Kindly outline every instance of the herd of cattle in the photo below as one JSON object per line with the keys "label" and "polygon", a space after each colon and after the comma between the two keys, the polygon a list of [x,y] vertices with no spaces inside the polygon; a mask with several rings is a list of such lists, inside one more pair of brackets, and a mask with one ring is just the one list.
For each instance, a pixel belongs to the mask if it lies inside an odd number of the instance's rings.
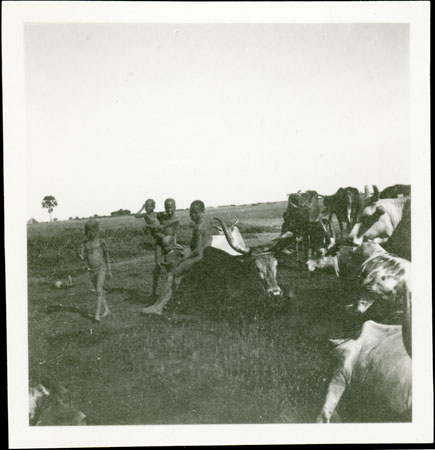
{"label": "herd of cattle", "polygon": [[[368,398],[376,399],[378,407],[388,412],[388,417],[406,421],[411,420],[412,395],[411,390],[411,250],[410,211],[411,194],[409,185],[394,185],[379,192],[376,186],[366,186],[364,194],[351,187],[341,188],[332,196],[323,196],[314,191],[301,191],[289,195],[280,236],[271,242],[250,248],[246,244],[236,223],[230,227],[218,218],[210,250],[226,259],[224,263],[218,265],[212,257],[212,267],[231,266],[231,277],[223,276],[218,283],[234,278],[234,270],[245,270],[238,280],[249,280],[249,276],[260,278],[263,287],[269,296],[281,296],[283,292],[277,281],[277,256],[292,255],[305,262],[308,271],[333,270],[336,276],[351,280],[357,288],[357,301],[345,308],[365,317],[368,310],[378,310],[385,319],[395,314],[401,316],[401,324],[389,325],[387,320],[365,320],[357,339],[332,340],[340,361],[329,385],[325,402],[317,421],[329,423],[346,388],[361,392]],[[85,425],[84,415],[63,400],[61,395],[57,395],[58,400],[53,410],[47,409],[49,416],[61,410],[64,417],[63,424]],[[35,411],[42,399],[47,398],[50,394],[41,384],[30,390],[30,424],[44,424],[36,416]],[[334,215],[339,225],[340,237],[336,236],[333,220]],[[236,260],[234,267],[227,263]]]}
{"label": "herd of cattle", "polygon": [[[409,185],[394,185],[380,192],[376,186],[366,186],[363,196],[356,188],[348,187],[339,189],[333,196],[323,196],[314,191],[301,191],[289,195],[288,206],[283,215],[284,221],[281,231],[281,236],[268,244],[248,249],[236,225],[229,227],[219,220],[219,235],[214,237],[212,246],[234,255],[243,255],[253,271],[259,275],[268,294],[274,296],[283,294],[276,280],[278,254],[294,254],[299,261],[301,253],[309,272],[332,269],[338,277],[352,278],[357,287],[357,300],[346,308],[362,316],[369,310],[377,310],[380,323],[369,320],[365,320],[358,338],[341,341],[332,341],[341,362],[330,383],[325,403],[318,421],[329,422],[346,388],[362,391],[379,402],[386,411],[399,420],[411,420],[411,232],[410,228],[411,194]],[[398,325],[387,325],[388,318],[395,315],[402,317],[402,323]],[[338,221],[340,234],[337,238],[332,216]]]}

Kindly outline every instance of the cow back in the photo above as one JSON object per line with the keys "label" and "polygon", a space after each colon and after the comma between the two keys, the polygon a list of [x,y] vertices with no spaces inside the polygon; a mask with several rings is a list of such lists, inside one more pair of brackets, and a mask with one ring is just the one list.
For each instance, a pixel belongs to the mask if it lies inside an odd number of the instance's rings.
{"label": "cow back", "polygon": [[411,261],[411,201],[409,198],[406,202],[404,207],[401,221],[400,221],[389,240],[385,243],[384,248],[389,252],[407,260]]}

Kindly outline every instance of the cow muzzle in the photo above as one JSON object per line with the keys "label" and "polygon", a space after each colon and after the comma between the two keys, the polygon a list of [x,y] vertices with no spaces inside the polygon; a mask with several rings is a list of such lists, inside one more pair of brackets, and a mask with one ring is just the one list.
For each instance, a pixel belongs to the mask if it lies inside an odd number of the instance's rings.
{"label": "cow muzzle", "polygon": [[267,291],[266,291],[269,297],[275,297],[282,296],[282,289],[278,286],[273,288],[268,288]]}
{"label": "cow muzzle", "polygon": [[306,263],[308,271],[311,272],[315,271],[318,265],[316,261],[312,260],[308,260]]}

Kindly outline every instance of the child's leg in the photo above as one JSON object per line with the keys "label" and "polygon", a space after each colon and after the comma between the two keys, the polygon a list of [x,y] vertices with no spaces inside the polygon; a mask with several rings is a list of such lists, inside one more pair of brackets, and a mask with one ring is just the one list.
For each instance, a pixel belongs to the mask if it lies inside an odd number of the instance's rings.
{"label": "child's leg", "polygon": [[93,270],[89,270],[89,276],[93,287],[93,291],[96,291],[97,281],[97,275],[96,271]]}
{"label": "child's leg", "polygon": [[162,254],[162,249],[160,245],[156,244],[155,249],[155,267],[153,271],[152,295],[153,298],[155,298],[157,293],[158,284],[161,273],[161,264],[163,259]]}
{"label": "child's leg", "polygon": [[[97,293],[97,309],[95,317],[96,320],[100,320],[100,318],[105,316],[110,313],[105,296],[104,291],[104,284],[106,273],[106,268],[101,268],[97,273],[96,287]],[[103,313],[101,316],[101,307],[105,308]]]}
{"label": "child's leg", "polygon": [[176,267],[174,271],[169,273],[166,285],[164,290],[155,304],[149,307],[142,309],[142,313],[152,313],[156,314],[161,315],[164,307],[170,300],[172,298],[174,286],[178,287],[184,274],[190,269],[198,262],[201,260],[201,257],[195,257],[187,260],[183,262]]}

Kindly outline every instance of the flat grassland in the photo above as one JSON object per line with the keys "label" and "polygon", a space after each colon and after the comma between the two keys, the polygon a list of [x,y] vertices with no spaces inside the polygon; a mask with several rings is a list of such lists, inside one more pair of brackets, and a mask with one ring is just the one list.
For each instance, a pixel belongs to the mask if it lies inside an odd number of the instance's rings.
{"label": "flat grassland", "polygon": [[[235,297],[227,292],[207,291],[207,286],[201,286],[203,293],[184,291],[173,299],[162,316],[140,315],[140,309],[150,301],[153,255],[150,237],[142,232],[143,221],[130,217],[100,219],[102,236],[106,240],[113,262],[113,278],[106,282],[107,300],[113,313],[96,324],[89,315],[95,313],[95,296],[84,263],[77,258],[76,249],[82,240],[85,220],[28,225],[28,274],[29,376],[32,383],[42,382],[49,388],[59,383],[67,388],[69,398],[87,417],[88,425],[145,424],[300,423],[314,422],[321,408],[334,363],[328,339],[343,334],[342,306],[353,301],[346,285],[333,274],[309,274],[305,266],[284,255],[279,258],[278,281],[284,292],[282,299],[268,299],[260,288],[254,295]],[[249,246],[279,236],[285,202],[265,204],[212,208],[205,211],[208,217],[219,217],[231,224],[238,216],[241,231]],[[188,245],[191,233],[187,211],[180,211],[181,223],[178,241]],[[55,289],[55,280],[67,280],[69,274],[73,277],[74,285],[66,289]]]}

